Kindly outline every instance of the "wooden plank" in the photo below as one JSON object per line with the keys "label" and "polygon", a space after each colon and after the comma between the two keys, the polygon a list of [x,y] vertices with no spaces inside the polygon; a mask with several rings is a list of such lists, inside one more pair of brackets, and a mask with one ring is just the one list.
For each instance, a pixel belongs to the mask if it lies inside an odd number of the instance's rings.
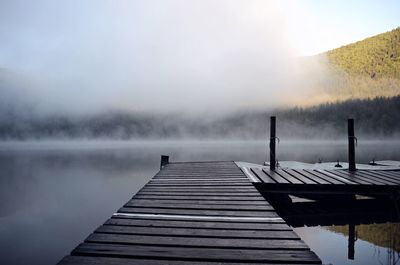
{"label": "wooden plank", "polygon": [[280,184],[291,184],[290,182],[278,174],[274,171],[266,168],[263,168],[262,171],[275,181]]}
{"label": "wooden plank", "polygon": [[181,183],[181,182],[185,183],[189,181],[192,182],[197,183],[249,183],[249,180],[246,178],[215,178],[211,179],[195,178],[185,178],[181,177],[183,178],[174,178],[176,179],[170,178],[152,178],[150,182],[148,183]]}
{"label": "wooden plank", "polygon": [[204,181],[200,182],[190,181],[170,182],[157,182],[151,181],[145,186],[148,187],[161,187],[165,186],[184,187],[189,187],[187,186],[196,187],[214,187],[221,186],[223,187],[228,186],[249,187],[253,187],[251,183],[247,182],[214,182]]}
{"label": "wooden plank", "polygon": [[309,170],[303,169],[305,170],[297,170],[297,171],[302,173],[303,174],[310,174],[308,175],[313,176],[316,178],[322,179],[331,183],[335,185],[346,185],[346,183],[337,179],[338,178],[333,178],[317,172],[314,170]]}
{"label": "wooden plank", "polygon": [[276,173],[280,175],[290,182],[292,184],[304,184],[304,182],[300,180],[305,178],[300,176],[300,179],[297,173],[284,170],[285,169],[279,169],[275,171],[277,172]]}
{"label": "wooden plank", "polygon": [[305,183],[309,183],[309,181],[314,182],[321,185],[329,185],[333,183],[325,178],[323,178],[312,174],[304,170],[302,170],[290,169],[289,171],[294,173],[294,172],[298,174],[298,178],[303,177],[301,180],[304,180]]}
{"label": "wooden plank", "polygon": [[251,168],[252,173],[262,182],[265,183],[271,183],[275,184],[277,182],[269,176],[263,172],[261,168]]}
{"label": "wooden plank", "polygon": [[[302,182],[299,183],[304,184],[312,184],[310,185],[321,184],[316,181],[312,179],[305,176],[306,175],[301,174],[298,172],[294,170],[290,169],[282,169],[282,171],[287,172],[287,173],[292,175],[297,178],[297,179]],[[323,183],[328,183],[325,181],[323,181]]]}
{"label": "wooden plank", "polygon": [[173,220],[178,221],[195,221],[202,222],[206,221],[211,222],[232,222],[255,223],[273,223],[271,222],[277,223],[281,222],[284,223],[282,218],[278,217],[258,217],[230,216],[194,215],[163,214],[140,213],[114,213],[112,218],[126,218],[141,219],[150,220],[148,219],[156,220],[160,220],[169,221]]}
{"label": "wooden plank", "polygon": [[349,180],[352,181],[356,182],[360,184],[367,185],[382,185],[382,183],[376,182],[366,178],[363,178],[352,172],[347,171],[343,170],[329,170],[330,173],[340,176]]}
{"label": "wooden plank", "polygon": [[[94,256],[95,257],[85,256],[65,256],[57,265],[256,265],[261,263],[253,263],[219,262],[216,264],[215,262],[211,262],[197,261],[199,262],[177,260],[153,259],[149,259],[137,258],[139,259],[131,258],[102,257]],[[278,265],[274,264],[268,263],[270,265]],[[288,264],[279,264],[282,265],[290,265]],[[301,263],[305,265],[311,265],[307,264]]]}
{"label": "wooden plank", "polygon": [[166,174],[168,173],[163,173],[161,174],[157,174],[156,177],[159,178],[159,177],[166,178],[201,178],[205,179],[209,178],[211,179],[222,178],[226,177],[227,178],[235,178],[241,179],[244,177],[243,173],[239,173],[235,174],[231,173],[208,173],[200,173],[196,174],[192,173],[174,173]]}
{"label": "wooden plank", "polygon": [[107,244],[85,243],[79,245],[72,253],[72,255],[89,255],[96,256],[133,258],[138,257],[155,259],[153,258],[173,259],[195,261],[207,261],[224,262],[228,261],[241,262],[262,262],[271,263],[276,262],[285,263],[304,263],[321,264],[321,262],[313,252],[301,250],[272,250],[238,249],[200,248],[183,247],[185,248],[175,247],[143,246],[139,245],[123,245]]}
{"label": "wooden plank", "polygon": [[369,172],[365,172],[357,171],[354,173],[361,178],[370,180],[372,182],[377,182],[377,185],[399,185],[400,183],[395,183],[397,182],[393,180],[384,176],[382,176],[379,174],[373,174]]}
{"label": "wooden plank", "polygon": [[171,186],[149,186],[145,185],[147,186],[143,188],[139,191],[166,191],[170,192],[175,191],[179,192],[184,191],[190,191],[203,192],[207,191],[224,192],[248,192],[253,193],[257,190],[252,186],[227,186],[229,185],[221,186]]}
{"label": "wooden plank", "polygon": [[144,187],[147,189],[162,189],[166,190],[175,189],[183,189],[181,190],[188,189],[195,189],[199,190],[208,189],[240,189],[255,190],[253,185],[251,183],[250,185],[246,184],[245,185],[241,184],[236,185],[226,184],[221,185],[215,184],[217,185],[209,184],[193,185],[190,183],[188,183],[184,185],[167,185],[169,184],[163,185],[159,185],[149,184]]}
{"label": "wooden plank", "polygon": [[262,201],[252,201],[218,200],[192,200],[170,199],[172,200],[164,199],[163,200],[157,199],[146,199],[134,197],[129,201],[131,202],[146,203],[150,203],[154,201],[156,201],[160,203],[161,204],[169,204],[178,205],[182,204],[201,205],[231,205],[236,206],[234,205],[241,206],[270,206],[270,205],[266,200]]}
{"label": "wooden plank", "polygon": [[131,200],[123,206],[126,207],[143,207],[160,208],[160,209],[164,208],[187,209],[201,209],[205,210],[209,209],[216,210],[267,210],[273,210],[273,207],[269,205],[253,205],[249,204],[245,205],[227,204],[195,204],[189,202],[185,204],[181,203],[180,204],[172,203],[166,203],[161,200],[146,201],[136,200]]}
{"label": "wooden plank", "polygon": [[164,214],[169,214],[186,215],[209,216],[231,216],[254,217],[279,217],[274,211],[247,211],[243,210],[239,211],[227,210],[202,210],[180,209],[167,209],[145,208],[141,208],[123,207],[118,210],[119,213],[141,213]]}
{"label": "wooden plank", "polygon": [[399,179],[400,177],[400,170],[379,170],[378,172],[382,173],[383,174],[392,176],[397,179]]}
{"label": "wooden plank", "polygon": [[242,238],[220,238],[198,237],[168,236],[155,235],[113,234],[93,233],[84,241],[90,243],[105,243],[118,244],[141,245],[158,246],[189,247],[195,247],[199,248],[203,247],[216,248],[243,249],[264,249],[262,250],[272,249],[291,250],[289,249],[305,250],[309,250],[308,246],[301,240],[285,239],[274,239],[266,238],[268,239]]}
{"label": "wooden plank", "polygon": [[265,200],[261,195],[257,196],[234,196],[236,197],[228,196],[217,196],[191,195],[193,196],[186,195],[182,196],[176,195],[159,195],[161,194],[153,195],[138,194],[134,197],[140,199],[140,198],[147,199],[169,199],[190,200],[221,200],[242,201],[265,201]]}
{"label": "wooden plank", "polygon": [[[346,185],[355,185],[359,184],[359,183],[348,179],[343,177],[329,172],[325,170],[319,170],[315,169],[311,171],[308,172],[311,172],[316,175],[321,176],[326,176],[332,179],[335,179],[341,182]],[[335,171],[337,171],[336,169]]]}
{"label": "wooden plank", "polygon": [[397,177],[392,176],[386,172],[380,171],[374,171],[360,170],[359,172],[363,174],[366,174],[374,177],[378,176],[379,178],[384,179],[391,182],[396,184],[399,185],[400,183],[400,178],[395,178]]}
{"label": "wooden plank", "polygon": [[169,220],[147,219],[143,219],[123,217],[119,217],[117,218],[113,217],[106,221],[105,225],[135,226],[154,227],[177,228],[182,228],[201,229],[205,228],[218,230],[219,229],[242,230],[249,231],[265,231],[272,230],[291,231],[291,228],[281,220],[277,220],[266,222],[236,222],[232,221],[226,222],[203,221],[205,220],[199,221],[187,220],[183,221],[177,220]]}
{"label": "wooden plank", "polygon": [[301,240],[293,231],[276,231],[272,230],[268,231],[256,231],[246,230],[242,231],[229,229],[201,229],[179,228],[174,228],[146,227],[124,226],[107,225],[103,225],[96,229],[95,233],[123,234],[128,235],[130,234],[135,235],[172,236],[195,237],[200,238],[204,237],[211,238],[228,238],[239,239],[243,238],[250,239],[270,239]]}
{"label": "wooden plank", "polygon": [[186,196],[221,196],[242,197],[258,197],[261,195],[257,192],[250,192],[242,193],[242,192],[239,194],[235,192],[211,192],[201,191],[197,192],[179,191],[170,191],[172,192],[166,191],[148,191],[150,192],[145,191],[141,191],[136,194],[141,195],[155,195]]}

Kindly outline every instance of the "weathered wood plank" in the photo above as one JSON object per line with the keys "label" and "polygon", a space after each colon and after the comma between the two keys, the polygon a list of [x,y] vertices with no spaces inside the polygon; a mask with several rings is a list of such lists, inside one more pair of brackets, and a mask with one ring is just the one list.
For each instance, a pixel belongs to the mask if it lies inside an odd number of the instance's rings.
{"label": "weathered wood plank", "polygon": [[229,193],[252,194],[254,195],[256,190],[252,187],[243,187],[245,188],[237,187],[228,187],[230,186],[222,187],[186,187],[147,187],[147,186],[139,191],[142,193],[178,193],[176,194],[185,193],[193,193],[191,192],[198,193]]}
{"label": "weathered wood plank", "polygon": [[153,195],[138,194],[134,197],[140,199],[140,198],[147,199],[168,199],[189,200],[222,200],[243,201],[265,201],[265,199],[261,196],[246,196],[248,195],[242,196],[224,196],[220,195],[218,196],[210,195],[206,196],[202,195],[181,195],[183,196],[175,195],[165,195],[167,194],[161,195],[159,194]]}
{"label": "weathered wood plank", "polygon": [[205,228],[218,230],[219,229],[242,230],[258,231],[273,230],[278,230],[291,231],[291,228],[281,220],[277,220],[265,222],[239,222],[233,221],[225,222],[221,221],[217,222],[213,221],[204,221],[206,220],[199,221],[187,220],[183,221],[179,220],[170,220],[148,219],[143,219],[123,217],[124,218],[119,217],[117,218],[113,217],[106,221],[105,225],[135,226],[154,227],[179,228],[184,228],[201,229]]}
{"label": "weathered wood plank", "polygon": [[333,184],[338,185],[346,185],[346,183],[337,179],[338,178],[333,178],[329,176],[322,174],[314,170],[297,170],[300,172],[305,174],[309,174],[310,176],[314,176],[316,178],[322,179],[327,181]]}
{"label": "weathered wood plank", "polygon": [[131,202],[146,203],[153,203],[151,202],[156,201],[162,204],[171,204],[179,206],[181,204],[202,205],[222,205],[253,206],[270,206],[270,204],[265,200],[258,200],[254,201],[254,200],[249,201],[227,200],[193,200],[171,199],[150,199],[138,198],[135,196],[129,201]]}
{"label": "weathered wood plank", "polygon": [[346,185],[351,184],[358,184],[357,182],[351,181],[345,178],[338,176],[334,174],[332,174],[323,170],[306,170],[310,173],[318,176],[321,177],[325,176],[325,177],[330,179],[333,180],[331,181],[336,180],[336,183],[334,184],[342,184]]}
{"label": "weathered wood plank", "polygon": [[275,250],[235,249],[204,248],[176,247],[169,247],[130,245],[102,244],[90,243],[85,243],[79,245],[72,253],[72,255],[87,255],[108,257],[141,258],[148,258],[152,259],[157,258],[196,261],[204,261],[227,262],[231,261],[238,262],[263,262],[270,263],[274,262],[287,263],[304,263],[321,264],[321,262],[313,252],[301,250]]}
{"label": "weathered wood plank", "polygon": [[206,247],[213,248],[244,249],[273,249],[288,250],[292,249],[303,250],[310,250],[302,240],[280,239],[260,239],[250,238],[252,239],[244,238],[219,238],[197,237],[166,236],[158,235],[113,234],[97,233],[93,233],[84,241],[88,243],[105,243],[118,244],[141,245],[163,246],[186,247]]}
{"label": "weathered wood plank", "polygon": [[232,216],[255,217],[279,217],[274,211],[251,211],[243,210],[239,211],[227,210],[202,210],[180,209],[168,209],[146,208],[121,207],[118,212],[121,213],[141,213],[164,214],[169,214],[186,215],[209,216]]}
{"label": "weathered wood plank", "polygon": [[276,173],[285,179],[291,184],[296,184],[294,185],[300,184],[304,184],[303,182],[299,180],[295,174],[290,174],[289,172],[282,169],[280,169],[275,171]]}
{"label": "weathered wood plank", "polygon": [[94,233],[122,234],[128,235],[130,234],[134,235],[171,236],[194,237],[200,238],[204,237],[211,238],[231,238],[238,239],[242,238],[253,239],[274,239],[297,240],[301,239],[292,231],[276,231],[272,230],[268,231],[256,231],[246,230],[242,231],[227,229],[201,229],[179,228],[170,228],[148,227],[122,226],[108,225],[104,225],[96,229]]}
{"label": "weathered wood plank", "polygon": [[365,179],[371,182],[376,183],[376,185],[399,185],[400,183],[397,183],[394,181],[378,174],[369,174],[369,172],[363,172],[358,171],[354,172],[354,174],[363,179]]}
{"label": "weathered wood plank", "polygon": [[354,182],[358,184],[371,185],[376,185],[376,183],[374,183],[366,179],[361,178],[355,174],[355,173],[342,170],[324,170],[324,173],[329,174],[327,173],[337,176],[341,177],[350,181]]}
{"label": "weathered wood plank", "polygon": [[240,192],[239,194],[236,192],[210,191],[212,192],[202,191],[191,192],[187,191],[148,191],[150,192],[144,191],[140,191],[136,194],[141,195],[163,195],[184,196],[221,196],[242,197],[258,197],[261,195],[257,192],[251,192],[253,191],[245,192]]}
{"label": "weathered wood plank", "polygon": [[321,185],[329,185],[333,183],[325,178],[314,175],[304,170],[302,170],[290,169],[291,172],[294,172],[298,174],[297,176],[303,176],[302,181],[303,179],[305,183],[309,183],[309,181],[314,182]]}
{"label": "weathered wood plank", "polygon": [[301,174],[294,170],[290,169],[283,169],[279,171],[282,171],[287,172],[289,174],[297,178],[300,182],[300,184],[312,184],[310,185],[320,184],[320,183]]}
{"label": "weathered wood plank", "polygon": [[375,178],[377,177],[381,179],[383,179],[392,183],[397,184],[395,185],[400,185],[400,178],[398,178],[391,176],[388,174],[381,171],[363,171],[361,170],[356,172],[361,174],[359,175],[368,175]]}
{"label": "weathered wood plank", "polygon": [[[215,263],[216,262],[211,262],[197,261],[199,262],[177,260],[153,259],[149,259],[137,258],[139,259],[131,258],[102,257],[76,256],[67,256],[62,259],[58,265],[254,265],[267,264],[265,263],[251,263],[221,262]],[[274,264],[268,263],[268,265],[278,265]],[[279,264],[282,265],[290,265],[288,264]],[[311,265],[307,264],[301,263],[305,265]]]}
{"label": "weathered wood plank", "polygon": [[265,167],[262,171],[278,183],[285,184],[291,184],[291,183],[280,175],[275,172],[276,171],[274,171],[266,168]]}
{"label": "weathered wood plank", "polygon": [[228,186],[229,187],[235,186],[242,187],[252,187],[251,183],[247,181],[237,182],[216,182],[202,181],[200,182],[196,181],[192,181],[168,182],[170,181],[165,182],[165,181],[161,182],[155,181],[151,181],[145,186],[148,187],[163,187],[167,186],[180,187],[217,187],[219,186],[224,187]]}
{"label": "weathered wood plank", "polygon": [[140,207],[163,208],[186,209],[200,209],[205,210],[209,209],[216,210],[258,210],[262,211],[263,210],[267,210],[271,211],[274,208],[270,205],[253,205],[249,204],[245,205],[229,204],[197,204],[191,203],[188,200],[187,203],[166,203],[161,200],[144,201],[140,200],[131,200],[123,207]]}
{"label": "weathered wood plank", "polygon": [[266,183],[271,183],[275,184],[277,182],[273,179],[259,168],[251,168],[252,173],[257,177],[259,178],[261,182]]}

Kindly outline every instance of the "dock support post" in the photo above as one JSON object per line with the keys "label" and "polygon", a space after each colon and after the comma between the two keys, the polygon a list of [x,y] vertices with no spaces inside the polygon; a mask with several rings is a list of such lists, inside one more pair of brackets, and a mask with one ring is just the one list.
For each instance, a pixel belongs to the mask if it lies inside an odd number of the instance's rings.
{"label": "dock support post", "polygon": [[355,154],[355,146],[356,138],[354,132],[354,119],[348,119],[348,157],[349,167],[349,171],[356,171]]}
{"label": "dock support post", "polygon": [[355,225],[353,224],[349,224],[348,237],[348,259],[354,260],[355,250],[355,242],[356,238],[355,231]]}
{"label": "dock support post", "polygon": [[270,119],[270,141],[269,145],[270,153],[270,170],[275,170],[276,162],[276,139],[276,118],[275,116],[271,116]]}
{"label": "dock support post", "polygon": [[166,165],[169,163],[169,156],[163,155],[161,155],[160,170]]}

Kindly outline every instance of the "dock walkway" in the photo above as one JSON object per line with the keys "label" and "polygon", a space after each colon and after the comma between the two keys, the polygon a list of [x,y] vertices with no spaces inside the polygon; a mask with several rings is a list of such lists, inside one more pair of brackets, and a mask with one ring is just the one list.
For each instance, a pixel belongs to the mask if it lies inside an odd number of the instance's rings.
{"label": "dock walkway", "polygon": [[128,202],[109,219],[89,236],[67,256],[60,261],[59,265],[118,265],[122,264],[131,265],[141,264],[166,265],[171,264],[184,265],[233,264],[321,264],[320,260],[275,211],[254,186],[249,179],[234,162],[198,162],[196,163],[174,163],[168,164]]}

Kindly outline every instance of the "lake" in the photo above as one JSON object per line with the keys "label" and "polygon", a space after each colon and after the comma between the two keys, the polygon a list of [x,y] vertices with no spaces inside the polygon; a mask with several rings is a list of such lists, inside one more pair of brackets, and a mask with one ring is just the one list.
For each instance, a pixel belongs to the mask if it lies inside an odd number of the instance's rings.
{"label": "lake", "polygon": [[[267,142],[255,141],[44,141],[40,142],[0,142],[0,264],[55,264],[131,198],[159,169],[160,154],[169,155],[171,161],[229,160],[250,162],[260,164],[267,160]],[[347,260],[347,239],[345,227],[309,227],[295,228],[296,232],[326,264],[394,264],[400,257],[397,247],[389,247],[391,242],[400,240],[397,230],[398,224],[357,226],[358,238],[355,244],[355,260]],[[279,160],[294,160],[313,163],[320,161],[347,161],[347,143],[334,141],[282,141],[277,147],[277,156]],[[400,160],[400,141],[360,141],[357,148],[357,162],[366,163],[373,159],[382,160]]]}

